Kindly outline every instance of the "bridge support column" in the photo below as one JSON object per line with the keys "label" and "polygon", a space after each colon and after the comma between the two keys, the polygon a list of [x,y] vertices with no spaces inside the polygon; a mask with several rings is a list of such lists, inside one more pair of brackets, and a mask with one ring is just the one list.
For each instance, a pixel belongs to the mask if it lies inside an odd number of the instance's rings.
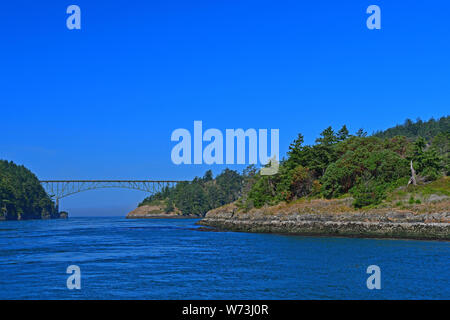
{"label": "bridge support column", "polygon": [[59,198],[55,198],[55,205],[57,213],[59,213]]}

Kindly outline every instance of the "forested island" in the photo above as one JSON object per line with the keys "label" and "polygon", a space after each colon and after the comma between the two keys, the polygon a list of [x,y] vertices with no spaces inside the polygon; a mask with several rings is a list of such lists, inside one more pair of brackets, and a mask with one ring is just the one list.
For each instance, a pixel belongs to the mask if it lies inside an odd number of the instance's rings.
{"label": "forested island", "polygon": [[54,203],[39,182],[36,176],[28,169],[21,165],[17,165],[12,162],[0,160],[0,220],[14,220],[45,219],[67,217],[67,213],[61,213],[56,210]]}
{"label": "forested island", "polygon": [[134,210],[127,215],[127,218],[179,217],[202,217],[210,210],[232,202],[238,199],[242,194],[243,186],[250,175],[254,175],[257,169],[251,168],[251,170],[245,170],[242,175],[235,171],[226,169],[213,180],[212,170],[208,170],[203,177],[197,177],[193,181],[178,183],[175,187],[171,188],[167,187],[162,192],[152,195],[141,202],[136,210]]}
{"label": "forested island", "polygon": [[291,144],[286,158],[281,161],[277,175],[264,176],[252,165],[241,174],[227,169],[214,179],[209,171],[202,177],[167,189],[144,200],[139,206],[153,206],[154,213],[206,217],[199,223],[220,228],[243,231],[343,235],[450,239],[450,180],[448,176],[450,169],[449,153],[450,143],[450,115],[437,120],[421,121],[406,120],[404,124],[369,135],[362,129],[351,135],[345,125],[337,131],[330,127],[324,129],[313,145],[305,145],[301,133]]}

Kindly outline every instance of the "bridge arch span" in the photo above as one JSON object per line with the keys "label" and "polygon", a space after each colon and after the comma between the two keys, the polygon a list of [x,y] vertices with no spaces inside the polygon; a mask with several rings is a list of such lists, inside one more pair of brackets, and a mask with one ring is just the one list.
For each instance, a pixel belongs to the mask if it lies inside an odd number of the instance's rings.
{"label": "bridge arch span", "polygon": [[179,183],[187,181],[169,180],[41,180],[40,182],[50,197],[54,198],[58,209],[60,199],[78,193],[91,190],[109,188],[120,188],[137,190],[149,193],[150,195],[162,191],[167,187],[172,187]]}

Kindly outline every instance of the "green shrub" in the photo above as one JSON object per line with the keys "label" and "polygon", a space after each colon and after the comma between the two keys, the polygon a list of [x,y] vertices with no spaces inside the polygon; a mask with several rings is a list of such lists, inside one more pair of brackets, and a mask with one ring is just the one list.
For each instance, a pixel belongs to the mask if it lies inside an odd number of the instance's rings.
{"label": "green shrub", "polygon": [[395,152],[389,150],[385,150],[369,152],[367,148],[363,147],[354,151],[348,151],[338,160],[329,166],[321,180],[322,184],[322,191],[325,197],[329,198],[336,197],[347,192],[358,184],[362,176],[366,175],[365,180],[372,179],[376,180],[375,184],[383,184],[387,187],[398,180],[408,176],[408,164],[407,160],[403,158]]}
{"label": "green shrub", "polygon": [[292,199],[300,198],[310,194],[312,192],[313,184],[313,177],[309,169],[300,165],[293,170],[292,175],[290,186],[290,191]]}
{"label": "green shrub", "polygon": [[379,204],[385,198],[385,194],[386,186],[377,182],[376,180],[365,177],[360,179],[360,183],[351,189],[350,192],[353,195],[354,199],[353,205],[358,208],[375,205]]}
{"label": "green shrub", "polygon": [[440,175],[440,172],[435,168],[431,167],[427,167],[422,171],[421,176],[425,177],[427,181],[434,181],[438,179]]}

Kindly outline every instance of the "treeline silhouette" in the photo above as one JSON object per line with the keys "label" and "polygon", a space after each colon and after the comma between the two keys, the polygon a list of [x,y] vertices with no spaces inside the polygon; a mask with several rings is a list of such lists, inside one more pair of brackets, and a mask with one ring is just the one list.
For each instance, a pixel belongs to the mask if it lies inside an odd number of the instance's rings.
{"label": "treeline silhouette", "polygon": [[444,116],[437,120],[432,118],[425,122],[419,119],[415,123],[411,119],[407,119],[402,125],[398,125],[392,128],[382,131],[378,131],[373,135],[382,138],[392,138],[396,136],[404,136],[410,139],[416,139],[420,137],[424,138],[428,143],[434,137],[440,133],[450,133],[450,116]]}

